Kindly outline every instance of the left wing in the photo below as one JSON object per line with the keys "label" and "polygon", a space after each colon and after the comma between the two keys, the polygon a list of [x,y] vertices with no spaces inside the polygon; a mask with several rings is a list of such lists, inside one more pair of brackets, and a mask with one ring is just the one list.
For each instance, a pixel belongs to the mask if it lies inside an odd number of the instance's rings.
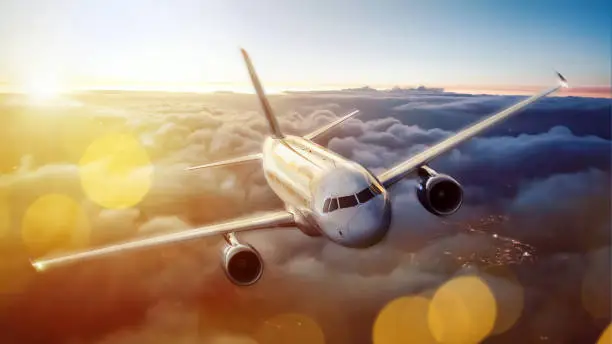
{"label": "left wing", "polygon": [[333,122],[322,127],[304,136],[305,139],[310,140],[314,139],[329,130],[345,121],[359,113],[359,110],[355,110],[338,119]]}
{"label": "left wing", "polygon": [[378,176],[379,181],[386,187],[391,186],[421,166],[427,163],[442,154],[452,149],[458,145],[515,114],[528,105],[558,90],[563,87],[568,87],[566,80],[560,73],[557,73],[559,80],[559,85],[544,91],[520,102],[494,115],[488,117],[476,123],[405,161],[397,165]]}
{"label": "left wing", "polygon": [[186,241],[198,239],[215,235],[220,235],[243,231],[248,231],[272,228],[287,227],[295,225],[294,217],[292,213],[285,211],[277,211],[257,215],[253,215],[243,218],[183,231],[167,233],[149,237],[137,239],[104,247],[96,248],[68,254],[38,259],[32,262],[33,267],[38,271],[41,271],[58,266],[75,262],[104,256],[117,253],[166,245]]}

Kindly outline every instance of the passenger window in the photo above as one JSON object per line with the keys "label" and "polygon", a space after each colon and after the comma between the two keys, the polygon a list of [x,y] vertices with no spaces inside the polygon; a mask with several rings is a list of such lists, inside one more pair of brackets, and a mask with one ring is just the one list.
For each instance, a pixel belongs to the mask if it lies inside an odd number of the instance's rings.
{"label": "passenger window", "polygon": [[355,196],[356,195],[350,195],[348,196],[339,197],[338,199],[340,209],[352,207],[358,204],[358,202]]}
{"label": "passenger window", "polygon": [[375,196],[374,195],[370,189],[368,187],[357,194],[357,197],[360,203],[365,203]]}
{"label": "passenger window", "polygon": [[324,203],[323,208],[323,212],[326,213],[329,211],[329,207],[331,200],[330,198],[327,198]]}
{"label": "passenger window", "polygon": [[329,208],[329,212],[331,212],[338,209],[338,202],[336,198],[332,199],[331,198],[331,202]]}

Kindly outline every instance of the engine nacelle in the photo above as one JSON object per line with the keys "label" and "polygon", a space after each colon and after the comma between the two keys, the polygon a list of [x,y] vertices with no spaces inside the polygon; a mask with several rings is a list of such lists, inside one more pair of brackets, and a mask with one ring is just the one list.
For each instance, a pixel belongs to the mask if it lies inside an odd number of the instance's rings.
{"label": "engine nacelle", "polygon": [[439,174],[428,166],[424,166],[419,169],[418,173],[420,179],[417,185],[417,196],[421,204],[431,213],[438,216],[448,216],[458,211],[462,204],[463,200],[463,190],[461,186],[456,180],[449,176],[444,174]]}
{"label": "engine nacelle", "polygon": [[258,251],[254,249],[251,245],[239,243],[236,241],[235,243],[226,245],[223,254],[224,269],[229,279],[235,284],[241,286],[247,286],[256,283],[261,277],[263,273],[263,261]]}

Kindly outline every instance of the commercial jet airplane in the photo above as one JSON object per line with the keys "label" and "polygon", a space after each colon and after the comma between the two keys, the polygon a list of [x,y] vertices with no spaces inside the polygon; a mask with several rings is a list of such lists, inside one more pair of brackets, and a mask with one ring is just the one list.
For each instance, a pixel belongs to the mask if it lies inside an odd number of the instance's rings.
{"label": "commercial jet airplane", "polygon": [[388,190],[403,178],[412,177],[418,178],[416,194],[420,202],[426,210],[437,216],[447,216],[457,212],[463,201],[463,191],[461,185],[450,176],[436,172],[427,165],[430,161],[476,135],[515,114],[528,105],[568,85],[564,77],[558,73],[559,84],[473,124],[452,136],[395,166],[379,175],[375,175],[359,164],[349,160],[313,142],[319,136],[357,114],[358,110],[354,111],[321,128],[302,137],[283,134],[266,96],[247,52],[241,51],[272,135],[265,139],[261,153],[188,168],[194,170],[257,162],[261,164],[268,184],[285,205],[284,210],[256,214],[243,218],[184,231],[169,233],[64,255],[39,259],[32,262],[33,267],[39,271],[73,262],[95,258],[110,254],[194,240],[219,234],[225,238],[226,246],[222,253],[223,267],[228,278],[236,285],[245,286],[254,284],[261,278],[264,266],[262,258],[255,248],[238,240],[236,233],[240,232],[276,228],[295,227],[310,237],[322,236],[339,245],[352,248],[367,248],[380,242],[387,235],[392,215]]}

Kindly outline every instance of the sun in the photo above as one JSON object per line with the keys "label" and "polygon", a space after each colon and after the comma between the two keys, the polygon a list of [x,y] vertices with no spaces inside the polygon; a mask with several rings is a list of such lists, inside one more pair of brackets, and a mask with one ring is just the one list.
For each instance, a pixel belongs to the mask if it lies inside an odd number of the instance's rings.
{"label": "sun", "polygon": [[28,86],[26,91],[29,98],[34,102],[43,102],[55,99],[62,93],[62,91],[58,84],[54,83],[42,82],[35,82]]}
{"label": "sun", "polygon": [[41,77],[37,77],[26,82],[23,88],[23,93],[27,95],[31,104],[44,104],[59,98],[61,94],[65,91],[62,87],[60,82],[55,78],[48,77],[46,78]]}

